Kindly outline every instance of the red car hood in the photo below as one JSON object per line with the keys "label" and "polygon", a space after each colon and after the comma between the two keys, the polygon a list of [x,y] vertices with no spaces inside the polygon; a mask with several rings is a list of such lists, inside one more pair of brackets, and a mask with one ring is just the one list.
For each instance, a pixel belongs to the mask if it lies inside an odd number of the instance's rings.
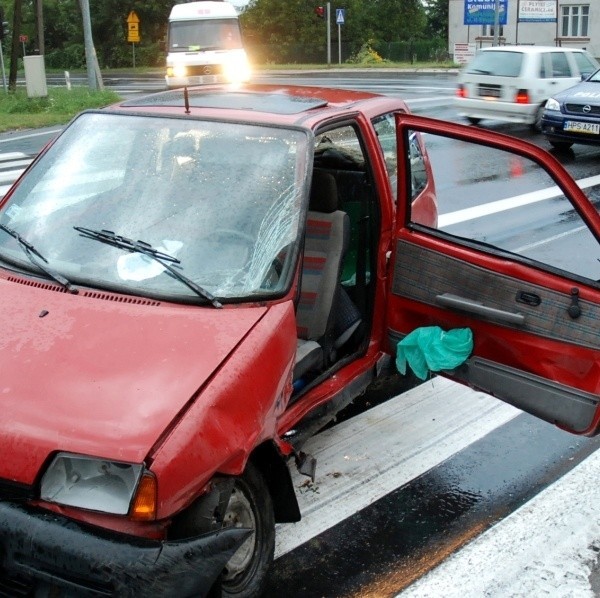
{"label": "red car hood", "polygon": [[36,288],[0,279],[0,450],[4,456],[0,461],[0,478],[31,484],[50,453],[59,450],[140,463],[194,394],[264,314],[266,307],[219,309],[168,304],[87,291],[76,295],[50,290],[46,284]]}

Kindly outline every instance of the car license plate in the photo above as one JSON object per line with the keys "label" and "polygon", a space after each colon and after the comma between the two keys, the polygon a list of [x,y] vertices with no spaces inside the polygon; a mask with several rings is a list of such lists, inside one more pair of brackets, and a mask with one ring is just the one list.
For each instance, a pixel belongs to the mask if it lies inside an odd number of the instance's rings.
{"label": "car license plate", "polygon": [[501,90],[499,87],[491,86],[479,85],[479,95],[482,99],[487,100],[495,100],[500,98],[501,94]]}
{"label": "car license plate", "polygon": [[218,82],[217,75],[203,75],[201,76],[195,76],[189,77],[189,85],[196,85],[213,84]]}
{"label": "car license plate", "polygon": [[580,133],[594,134],[596,135],[600,134],[600,124],[596,123],[591,123],[575,121],[565,121],[564,128],[565,131]]}
{"label": "car license plate", "polygon": [[201,83],[204,84],[213,84],[218,82],[218,79],[216,75],[204,75],[200,78],[202,79]]}

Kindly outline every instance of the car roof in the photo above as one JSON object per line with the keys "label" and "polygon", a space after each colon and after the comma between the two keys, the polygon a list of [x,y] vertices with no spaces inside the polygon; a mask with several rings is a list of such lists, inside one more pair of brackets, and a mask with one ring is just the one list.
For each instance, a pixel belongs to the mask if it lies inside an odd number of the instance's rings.
{"label": "car roof", "polygon": [[533,54],[550,51],[559,52],[585,52],[585,50],[574,48],[569,48],[553,46],[513,45],[515,46],[498,46],[483,48],[478,51],[483,52],[493,51],[506,52],[519,52],[529,54]]}
{"label": "car roof", "polygon": [[255,122],[312,127],[326,118],[353,113],[363,113],[367,118],[395,110],[410,111],[401,99],[365,92],[323,87],[266,85],[260,84],[246,84],[237,86],[225,85],[200,86],[168,91],[122,101],[106,109],[167,116],[189,116],[193,118],[212,118],[236,121]]}

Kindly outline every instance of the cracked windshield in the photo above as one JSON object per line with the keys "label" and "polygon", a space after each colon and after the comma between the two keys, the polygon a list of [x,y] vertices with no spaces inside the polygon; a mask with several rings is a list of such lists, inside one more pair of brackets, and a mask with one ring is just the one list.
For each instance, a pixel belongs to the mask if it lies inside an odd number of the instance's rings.
{"label": "cracked windshield", "polygon": [[[89,112],[77,119],[60,139],[46,153],[12,195],[0,216],[0,259],[15,267],[43,273],[43,266],[75,283],[176,300],[200,301],[196,286],[223,300],[280,293],[289,278],[299,226],[308,147],[307,135],[301,131],[237,124],[128,116]],[[182,277],[192,283],[182,284]]]}

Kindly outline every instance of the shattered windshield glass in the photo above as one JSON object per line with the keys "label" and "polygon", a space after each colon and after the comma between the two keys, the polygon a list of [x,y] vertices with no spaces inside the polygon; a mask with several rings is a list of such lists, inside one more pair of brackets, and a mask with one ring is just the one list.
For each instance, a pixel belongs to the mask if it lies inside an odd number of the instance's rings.
{"label": "shattered windshield glass", "polygon": [[[154,259],[142,253],[107,244],[83,234],[74,227],[108,232],[144,243],[176,259],[172,267],[220,300],[252,298],[282,292],[291,276],[302,209],[302,197],[309,152],[309,134],[300,130],[207,121],[88,112],[77,119],[27,174],[0,213],[0,222],[34,245],[51,267],[70,281],[113,290],[172,299],[198,300],[198,295]],[[0,237],[0,259],[26,270],[32,266],[13,236],[7,234]]]}

